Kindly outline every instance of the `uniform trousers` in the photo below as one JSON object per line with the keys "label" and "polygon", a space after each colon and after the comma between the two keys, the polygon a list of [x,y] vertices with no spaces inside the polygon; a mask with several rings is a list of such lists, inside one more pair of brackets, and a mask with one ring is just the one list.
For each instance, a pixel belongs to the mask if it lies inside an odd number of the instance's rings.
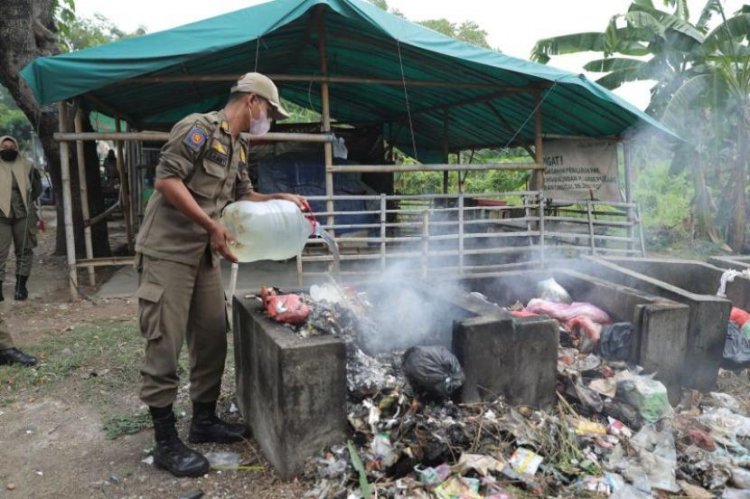
{"label": "uniform trousers", "polygon": [[149,406],[166,407],[174,402],[179,387],[178,360],[182,346],[186,341],[189,353],[190,373],[190,397],[195,402],[215,402],[219,397],[227,350],[227,312],[219,265],[207,249],[197,266],[151,257],[147,255],[138,255],[137,264],[139,287],[137,292],[140,330],[146,340],[145,357],[141,371],[142,377],[141,400]]}

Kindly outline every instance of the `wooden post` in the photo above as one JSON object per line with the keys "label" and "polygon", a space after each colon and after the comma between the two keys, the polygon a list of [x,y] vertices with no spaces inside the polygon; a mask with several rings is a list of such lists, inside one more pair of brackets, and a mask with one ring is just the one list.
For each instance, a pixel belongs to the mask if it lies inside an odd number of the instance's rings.
{"label": "wooden post", "polygon": [[[73,225],[71,181],[69,155],[69,144],[61,141],[60,146],[61,174],[62,180],[64,221],[65,226],[67,262],[69,269],[69,282],[71,299],[76,301],[79,297],[77,283],[77,276],[75,238]],[[65,101],[61,101],[58,106],[59,116],[59,129],[62,133],[67,131],[67,110]]]}
{"label": "wooden post", "polygon": [[[443,151],[444,161],[447,165],[449,162],[449,143],[448,132],[449,130],[448,125],[449,115],[449,111],[444,109],[443,126]],[[448,169],[443,172],[443,193],[448,194],[449,174]]]}
{"label": "wooden post", "polygon": [[[84,226],[84,235],[86,258],[91,260],[93,257],[92,229],[89,223],[90,219],[90,215],[84,152],[84,142],[79,139],[76,143],[77,162],[82,215]],[[83,130],[83,113],[79,105],[76,111],[74,121],[75,132],[80,134]],[[89,283],[91,287],[95,286],[95,270],[93,266],[88,266]]]}
{"label": "wooden post", "polygon": [[540,193],[537,197],[538,203],[539,227],[540,259],[543,265],[546,259],[545,242],[545,218],[544,207],[545,201],[544,196]]}
{"label": "wooden post", "polygon": [[[626,203],[632,203],[632,161],[629,141],[622,141],[623,151],[624,180],[625,184],[625,199]],[[633,207],[628,206],[627,211],[627,219],[631,224],[628,228],[628,236],[631,241],[635,238],[635,219]],[[628,242],[627,246],[630,251],[633,247],[632,242]]]}
{"label": "wooden post", "polygon": [[422,222],[422,265],[421,274],[422,278],[427,278],[429,271],[429,239],[430,235],[429,224],[429,210],[427,209],[423,211]]}
{"label": "wooden post", "polygon": [[380,247],[381,265],[381,269],[385,270],[387,266],[386,259],[387,241],[386,243],[387,232],[386,228],[387,218],[387,203],[386,194],[381,193],[380,200]]}
{"label": "wooden post", "polygon": [[[327,218],[328,231],[333,238],[335,236],[334,223],[334,215],[330,214],[334,211],[334,203],[333,198],[334,194],[333,173],[333,150],[332,143],[326,142],[324,146],[325,176],[326,202],[326,210],[329,214]],[[328,70],[326,48],[326,40],[324,18],[323,16],[325,11],[321,6],[318,12],[318,31],[321,74],[324,78],[328,76]],[[321,108],[322,129],[323,133],[330,133],[331,129],[330,114],[329,85],[327,79],[321,82]]]}
{"label": "wooden post", "polygon": [[[120,178],[121,192],[121,201],[126,229],[127,244],[129,253],[134,253],[134,243],[131,213],[131,204],[127,171],[124,164],[123,151],[123,143],[121,139],[116,142],[117,155],[116,160],[117,169]],[[115,116],[117,134],[121,132],[121,121],[119,116]]]}
{"label": "wooden post", "polygon": [[533,174],[535,177],[534,185],[536,190],[541,191],[544,189],[544,179],[543,146],[543,134],[542,111],[541,103],[542,101],[542,97],[541,92],[536,94],[535,130],[535,161],[541,169],[535,170]]}
{"label": "wooden post", "polygon": [[459,260],[458,264],[459,270],[459,275],[463,275],[464,271],[464,248],[465,244],[464,239],[464,232],[465,228],[464,219],[464,214],[465,200],[463,192],[459,192],[458,203],[458,256]]}
{"label": "wooden post", "polygon": [[591,252],[591,254],[595,256],[597,252],[595,240],[595,235],[593,222],[592,211],[592,206],[590,200],[587,200],[587,213],[589,236],[589,241]]}

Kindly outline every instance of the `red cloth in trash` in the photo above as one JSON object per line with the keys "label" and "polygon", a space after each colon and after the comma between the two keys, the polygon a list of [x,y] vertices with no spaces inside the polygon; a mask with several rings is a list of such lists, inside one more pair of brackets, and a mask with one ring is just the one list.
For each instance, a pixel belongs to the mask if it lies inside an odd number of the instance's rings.
{"label": "red cloth in trash", "polygon": [[570,304],[561,303],[557,303],[537,298],[530,300],[525,310],[542,315],[546,315],[561,322],[566,322],[578,316],[584,316],[599,324],[606,324],[612,322],[607,313],[592,304],[583,302],[574,302]]}
{"label": "red cloth in trash", "polygon": [[742,309],[736,307],[732,307],[730,315],[730,321],[734,322],[742,327],[750,318],[750,313]]}
{"label": "red cloth in trash", "polygon": [[524,310],[511,310],[510,313],[513,317],[521,318],[526,317],[534,317],[538,316],[538,314]]}
{"label": "red cloth in trash", "polygon": [[565,323],[565,327],[568,331],[582,333],[587,336],[589,340],[593,341],[595,344],[599,342],[602,328],[601,324],[594,323],[588,316],[576,316]]}
{"label": "red cloth in trash", "polygon": [[261,288],[261,296],[265,309],[269,316],[278,322],[296,325],[304,323],[310,313],[310,309],[301,299],[297,294],[291,294],[279,295],[271,288]]}
{"label": "red cloth in trash", "polygon": [[565,328],[573,334],[580,338],[580,343],[578,347],[581,352],[589,353],[593,351],[600,340],[602,325],[594,322],[587,316],[577,316],[564,323]]}

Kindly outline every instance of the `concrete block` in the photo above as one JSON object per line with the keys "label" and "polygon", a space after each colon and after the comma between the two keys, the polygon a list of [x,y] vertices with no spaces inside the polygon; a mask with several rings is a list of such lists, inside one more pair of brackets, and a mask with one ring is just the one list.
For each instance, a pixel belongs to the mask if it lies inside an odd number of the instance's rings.
{"label": "concrete block", "polygon": [[287,328],[269,320],[263,313],[260,302],[234,296],[234,332],[237,392],[241,413],[252,429],[254,436],[266,457],[276,469],[282,479],[287,480],[302,471],[305,461],[325,447],[345,441],[346,421],[346,351],[344,342],[332,336],[324,336],[305,339],[300,338]]}
{"label": "concrete block", "polygon": [[[722,355],[731,305],[728,300],[712,295],[694,293],[677,286],[619,265],[611,261],[593,257],[583,257],[581,265],[582,271],[610,282],[617,283],[687,305],[689,309],[688,330],[686,346],[687,350],[679,378],[685,386],[705,391],[715,389]],[[679,328],[665,324],[661,334],[674,337],[674,344],[679,347],[681,343]],[[680,273],[680,267],[674,267],[672,273]],[[661,277],[667,277],[666,271],[662,270]],[[669,363],[674,365],[676,361],[672,359]],[[675,275],[674,279],[684,279]]]}
{"label": "concrete block", "polygon": [[544,318],[502,319],[487,317],[475,317],[454,324],[453,351],[463,366],[466,378],[461,394],[461,401],[467,403],[493,399],[501,395],[511,404],[526,405],[543,408],[553,406],[555,399],[556,370],[559,338],[555,321]]}
{"label": "concrete block", "polygon": [[[681,392],[681,378],[685,360],[688,329],[689,308],[685,305],[615,283],[610,282],[578,272],[567,270],[506,271],[492,278],[467,279],[462,282],[464,287],[484,293],[491,300],[503,305],[508,305],[518,300],[525,304],[538,294],[536,286],[539,281],[552,277],[567,290],[575,301],[592,303],[608,312],[615,321],[628,321],[634,325],[634,341],[630,360],[643,366],[649,372],[655,372],[657,378],[665,384],[673,400],[678,400]],[[670,358],[654,363],[655,358],[650,352],[672,352]]]}

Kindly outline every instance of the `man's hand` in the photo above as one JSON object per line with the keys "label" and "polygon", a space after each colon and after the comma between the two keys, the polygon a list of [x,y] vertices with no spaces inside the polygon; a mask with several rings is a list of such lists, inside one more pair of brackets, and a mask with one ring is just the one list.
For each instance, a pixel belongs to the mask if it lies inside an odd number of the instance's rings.
{"label": "man's hand", "polygon": [[229,246],[233,241],[232,236],[224,225],[216,221],[212,226],[209,232],[211,241],[211,246],[212,250],[219,253],[225,259],[233,263],[237,263],[237,259],[230,251]]}
{"label": "man's hand", "polygon": [[279,193],[275,195],[277,199],[281,199],[293,202],[298,206],[301,211],[311,211],[310,206],[306,198],[300,195],[288,193]]}

